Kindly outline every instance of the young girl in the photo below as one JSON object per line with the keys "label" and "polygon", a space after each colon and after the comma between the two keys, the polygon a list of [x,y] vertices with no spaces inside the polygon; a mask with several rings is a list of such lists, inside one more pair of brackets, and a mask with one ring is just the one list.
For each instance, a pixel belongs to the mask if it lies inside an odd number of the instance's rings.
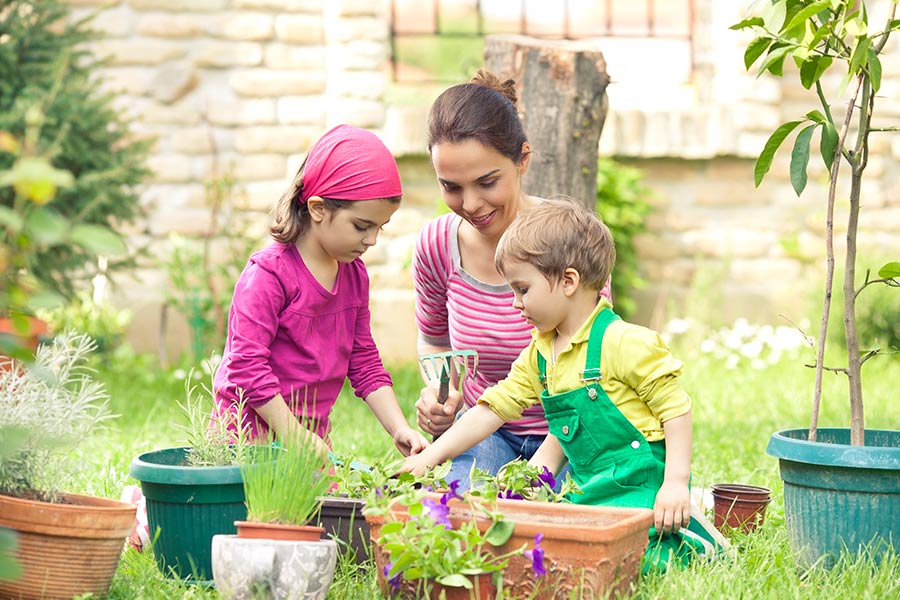
{"label": "young girl", "polygon": [[372,132],[341,124],[325,133],[311,148],[290,189],[275,208],[275,222],[269,231],[276,242],[251,256],[235,287],[224,354],[214,380],[218,415],[236,414],[243,407],[239,420],[253,438],[273,430],[277,439],[299,431],[299,417],[310,420],[316,434],[327,442],[330,429],[329,416],[346,377],[357,395],[364,400],[404,455],[415,454],[428,445],[423,436],[407,425],[392,388],[392,380],[383,366],[371,334],[367,272],[360,256],[375,243],[379,232],[398,208],[402,191],[396,163],[387,148]]}

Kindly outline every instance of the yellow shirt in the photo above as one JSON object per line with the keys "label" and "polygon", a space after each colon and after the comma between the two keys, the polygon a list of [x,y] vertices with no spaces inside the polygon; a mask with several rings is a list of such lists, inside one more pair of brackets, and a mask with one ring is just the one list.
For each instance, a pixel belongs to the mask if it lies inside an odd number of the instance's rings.
{"label": "yellow shirt", "polygon": [[[601,347],[601,385],[613,403],[648,441],[664,440],[663,422],[690,412],[691,400],[678,379],[682,369],[682,362],[674,358],[658,332],[617,319],[608,326]],[[546,360],[547,390],[552,396],[585,386],[580,377],[584,368],[591,327],[600,311],[611,305],[602,297],[594,311],[559,354],[555,364],[551,364],[552,348],[557,332],[532,332],[533,339],[514,362],[507,377],[484,392],[479,400],[506,421],[519,420],[524,409],[539,402],[543,387],[540,381],[537,357],[539,352]]]}

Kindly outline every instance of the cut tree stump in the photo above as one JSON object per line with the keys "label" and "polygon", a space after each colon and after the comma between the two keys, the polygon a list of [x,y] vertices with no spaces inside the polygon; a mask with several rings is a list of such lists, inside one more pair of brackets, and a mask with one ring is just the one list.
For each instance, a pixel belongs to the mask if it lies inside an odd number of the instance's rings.
{"label": "cut tree stump", "polygon": [[606,91],[609,81],[603,56],[595,44],[583,41],[545,40],[518,35],[488,35],[485,40],[485,67],[502,77],[515,79],[519,101],[518,108],[534,154],[522,185],[529,194],[545,197],[567,195],[593,209],[596,201],[598,145],[608,106]]}

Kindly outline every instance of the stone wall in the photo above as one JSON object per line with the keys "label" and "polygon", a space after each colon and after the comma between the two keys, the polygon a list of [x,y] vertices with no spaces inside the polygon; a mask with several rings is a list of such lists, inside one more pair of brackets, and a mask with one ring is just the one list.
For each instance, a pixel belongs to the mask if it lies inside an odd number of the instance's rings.
{"label": "stone wall", "polygon": [[[131,116],[136,134],[155,138],[150,164],[155,174],[142,191],[149,217],[130,232],[133,245],[149,250],[134,281],[119,287],[116,301],[136,309],[131,341],[142,351],[156,348],[165,278],[157,260],[171,252],[171,234],[195,235],[209,230],[211,213],[205,183],[230,176],[249,231],[265,245],[268,213],[300,163],[307,147],[330,125],[345,122],[372,129],[383,136],[399,158],[406,193],[404,204],[366,259],[371,271],[375,336],[387,359],[409,359],[414,353],[413,301],[409,271],[412,241],[421,224],[437,215],[439,194],[424,148],[424,118],[428,97],[417,107],[387,105],[389,33],[387,0],[70,0],[79,16],[98,10],[94,23],[107,37],[94,49],[111,59],[106,86],[121,92],[120,104]],[[640,320],[654,325],[694,310],[710,319],[726,320],[742,315],[773,323],[783,314],[794,319],[807,308],[808,294],[796,290],[820,274],[826,173],[813,159],[808,190],[798,200],[788,184],[787,153],[779,157],[761,188],[753,189],[752,162],[775,125],[809,111],[808,93],[787,76],[785,81],[744,73],[742,56],[747,37],[727,28],[743,16],[747,0],[696,0],[691,82],[660,81],[651,70],[622,84],[615,74],[629,71],[628,53],[614,54],[609,40],[608,70],[614,81],[608,89],[610,108],[600,144],[601,151],[642,169],[653,192],[650,231],[639,240],[639,252],[650,286],[640,292]],[[874,140],[862,223],[873,254],[900,248],[900,142],[887,137]],[[879,108],[886,121],[900,117],[898,61],[886,59]],[[170,352],[186,347],[187,329],[174,318],[165,331]],[[660,72],[675,70],[662,52],[633,64],[657,65]]]}

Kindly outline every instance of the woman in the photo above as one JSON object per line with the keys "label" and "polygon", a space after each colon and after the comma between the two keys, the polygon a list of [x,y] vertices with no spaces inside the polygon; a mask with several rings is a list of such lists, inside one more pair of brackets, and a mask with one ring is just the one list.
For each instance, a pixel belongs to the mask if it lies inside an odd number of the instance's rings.
{"label": "woman", "polygon": [[[479,70],[470,82],[449,88],[436,99],[428,116],[428,147],[444,201],[453,213],[442,216],[425,226],[418,236],[413,263],[419,355],[469,348],[478,352],[478,369],[474,376],[463,381],[461,394],[452,386],[445,405],[437,404],[438,383],[427,379],[416,405],[419,426],[426,432],[437,436],[451,426],[459,410],[472,405],[485,389],[505,378],[513,361],[530,342],[532,328],[513,306],[513,292],[493,265],[493,259],[498,240],[517,214],[543,200],[525,193],[520,183],[528,168],[532,151],[516,109],[517,98],[512,79],[503,81],[489,71]],[[510,460],[531,457],[547,434],[547,424],[540,405],[526,409],[520,420],[510,422],[475,447],[455,458],[448,480],[459,479],[463,490],[469,487],[471,466],[495,473]],[[608,283],[602,295],[610,296]]]}

